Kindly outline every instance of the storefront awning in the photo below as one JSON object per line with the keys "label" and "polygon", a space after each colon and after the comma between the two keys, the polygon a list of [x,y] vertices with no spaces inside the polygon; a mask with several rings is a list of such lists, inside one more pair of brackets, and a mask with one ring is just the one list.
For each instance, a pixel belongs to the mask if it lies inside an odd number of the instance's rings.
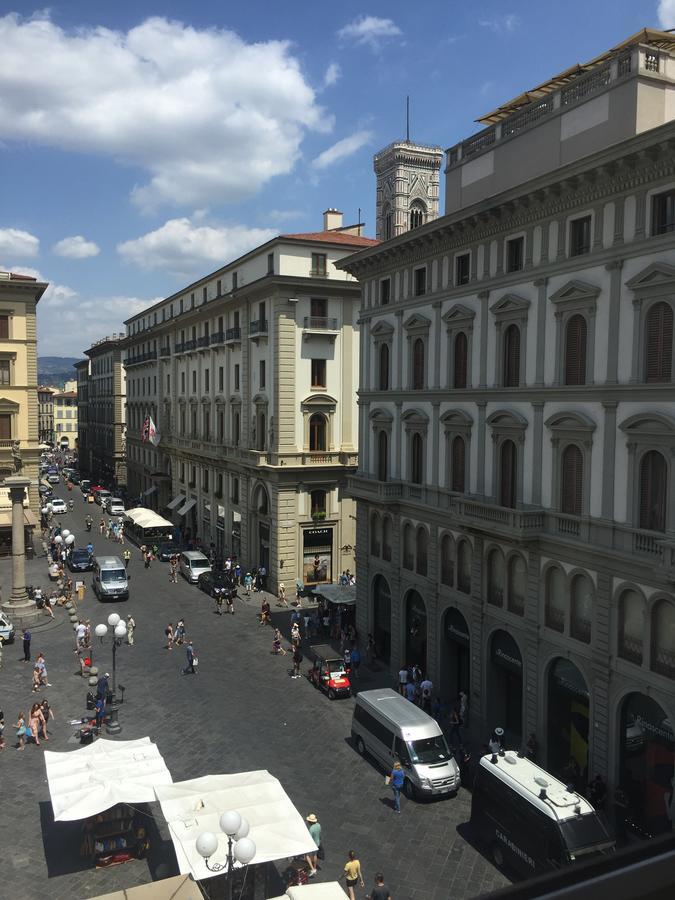
{"label": "storefront awning", "polygon": [[183,516],[193,508],[196,504],[196,499],[188,499],[181,508],[177,510],[178,515]]}
{"label": "storefront awning", "polygon": [[[203,900],[203,895],[197,883],[189,875],[179,875],[146,884],[124,889],[92,898],[90,900]],[[285,895],[284,900],[288,900],[289,895]],[[314,900],[309,896],[306,900]]]}
{"label": "storefront awning", "polygon": [[152,485],[152,486],[143,492],[142,496],[146,497],[152,494],[157,491],[157,487],[156,485]]}
{"label": "storefront awning", "polygon": [[309,884],[295,887],[296,886],[289,887],[286,893],[273,900],[308,900],[345,900],[346,895],[337,881],[329,882]]}
{"label": "storefront awning", "polygon": [[[12,514],[11,510],[0,510],[0,527],[11,527],[12,521]],[[38,523],[35,514],[29,509],[24,509],[24,525],[31,527],[35,527]]]}
{"label": "storefront awning", "polygon": [[168,505],[167,503],[167,508],[174,510],[178,506],[185,501],[185,494],[180,494],[173,498]]}
{"label": "storefront awning", "polygon": [[321,596],[332,603],[344,605],[354,605],[356,602],[356,585],[342,585],[326,584],[324,585],[318,585],[313,589],[313,593]]}

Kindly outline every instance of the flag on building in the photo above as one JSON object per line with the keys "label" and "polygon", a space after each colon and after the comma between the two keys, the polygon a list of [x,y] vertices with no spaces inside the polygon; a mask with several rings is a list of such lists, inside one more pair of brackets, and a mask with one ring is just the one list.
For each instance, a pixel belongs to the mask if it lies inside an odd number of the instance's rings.
{"label": "flag on building", "polygon": [[160,440],[160,436],[152,417],[147,414],[144,420],[141,431],[141,438],[142,442],[149,442],[156,446],[157,446]]}

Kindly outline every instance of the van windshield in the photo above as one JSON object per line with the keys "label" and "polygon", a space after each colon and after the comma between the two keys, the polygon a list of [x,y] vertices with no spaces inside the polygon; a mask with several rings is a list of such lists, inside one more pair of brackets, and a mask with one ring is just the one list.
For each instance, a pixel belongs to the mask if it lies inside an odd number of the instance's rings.
{"label": "van windshield", "polygon": [[451,755],[444,736],[439,735],[434,737],[408,742],[407,746],[409,750],[411,762],[426,764],[448,760]]}
{"label": "van windshield", "polygon": [[126,572],[124,568],[121,569],[107,570],[101,570],[101,583],[117,583],[126,581]]}
{"label": "van windshield", "polygon": [[560,821],[560,828],[565,845],[570,852],[577,855],[583,852],[588,852],[596,848],[597,844],[607,844],[611,840],[605,828],[595,812]]}

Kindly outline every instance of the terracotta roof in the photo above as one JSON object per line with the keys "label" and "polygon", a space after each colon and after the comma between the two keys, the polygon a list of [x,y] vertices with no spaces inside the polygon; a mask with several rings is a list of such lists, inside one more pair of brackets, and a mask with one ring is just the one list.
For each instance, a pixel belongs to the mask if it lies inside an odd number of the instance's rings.
{"label": "terracotta roof", "polygon": [[380,240],[360,236],[352,235],[336,231],[321,231],[308,233],[286,234],[279,235],[281,239],[290,239],[317,242],[339,244],[356,247],[367,247],[374,246],[380,243]]}
{"label": "terracotta roof", "polygon": [[37,281],[36,277],[19,274],[14,273],[10,273],[10,280],[16,280],[29,281],[36,282]]}

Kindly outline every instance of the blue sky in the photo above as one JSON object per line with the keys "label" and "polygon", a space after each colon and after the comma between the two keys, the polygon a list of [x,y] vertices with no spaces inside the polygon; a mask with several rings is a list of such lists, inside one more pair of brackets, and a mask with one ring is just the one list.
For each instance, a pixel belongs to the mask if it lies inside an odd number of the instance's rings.
{"label": "blue sky", "polygon": [[270,2],[222,3],[120,1],[112,3],[57,2],[46,12],[22,3],[0,10],[0,173],[0,269],[37,273],[52,285],[39,306],[39,353],[77,356],[95,339],[120,328],[124,318],[278,233],[317,230],[325,207],[338,206],[352,223],[360,206],[368,235],[374,233],[373,152],[405,135],[405,95],[411,96],[411,138],[447,147],[478,129],[473,119],[574,63],[593,57],[643,27],[675,27],[675,0],[569,0],[565,3],[505,2],[342,3]]}

